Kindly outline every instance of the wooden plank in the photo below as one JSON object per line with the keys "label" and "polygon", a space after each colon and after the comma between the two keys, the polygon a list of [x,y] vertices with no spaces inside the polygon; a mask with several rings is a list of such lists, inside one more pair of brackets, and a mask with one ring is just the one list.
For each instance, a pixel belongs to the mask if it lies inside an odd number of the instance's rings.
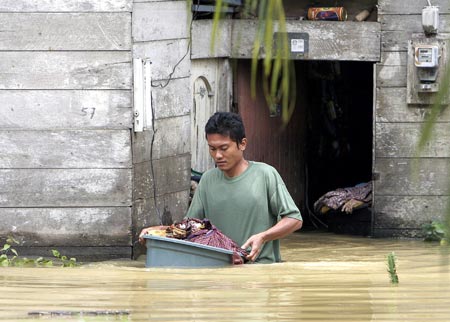
{"label": "wooden plank", "polygon": [[19,241],[21,246],[51,246],[55,247],[68,245],[75,246],[131,246],[131,207],[106,207],[104,208],[0,208],[0,216],[2,219],[2,224],[0,228],[0,235],[5,236],[12,235]]}
{"label": "wooden plank", "polygon": [[[420,0],[408,0],[406,5],[404,1],[392,0],[378,0],[378,12],[381,16],[381,14],[421,14],[423,7],[428,4],[426,1]],[[450,13],[450,2],[447,0],[434,0],[430,2],[435,6],[439,6],[440,12],[442,14],[446,13]]]}
{"label": "wooden plank", "polygon": [[412,33],[411,31],[404,30],[402,31],[382,31],[381,34],[382,43],[381,45],[382,51],[407,51],[408,41],[411,39]]}
{"label": "wooden plank", "polygon": [[131,12],[132,10],[133,0],[60,0],[56,1],[52,0],[2,0],[0,3],[0,12]]}
{"label": "wooden plank", "polygon": [[[188,208],[189,194],[189,189],[187,186],[183,191],[170,192],[157,196],[155,201],[154,195],[149,195],[149,191],[143,191],[139,192],[138,197],[134,194],[133,207],[133,241],[136,241],[141,230],[145,227],[158,225],[162,223],[167,224],[171,221],[181,221],[185,214]],[[133,244],[133,254],[134,258],[146,253],[146,249],[139,244]],[[142,197],[144,192],[148,196]]]}
{"label": "wooden plank", "polygon": [[0,35],[0,50],[53,50],[131,50],[131,13],[0,13]]}
{"label": "wooden plank", "polygon": [[407,57],[408,59],[407,53],[403,52],[382,52],[381,55],[381,59],[379,63],[376,65],[387,66],[394,66],[392,67],[401,66],[406,66],[407,62]]}
{"label": "wooden plank", "polygon": [[[152,99],[155,119],[167,118],[172,117],[187,115],[190,113],[192,105],[192,98],[190,78],[183,78],[179,79],[171,79],[169,85],[165,86],[168,81],[153,82],[154,87],[152,89]],[[166,87],[158,87],[160,85]]]}
{"label": "wooden plank", "polygon": [[189,196],[189,189],[165,194],[156,197],[156,206],[155,204],[155,200],[152,195],[147,198],[141,198],[134,200],[133,214],[135,231],[134,240],[136,240],[142,228],[161,224],[159,216],[166,218],[173,221],[181,221],[187,212]]}
{"label": "wooden plank", "polygon": [[[379,15],[378,19],[381,24],[381,31],[406,31],[409,33],[414,33],[423,32],[422,21],[421,14],[413,15],[398,15]],[[446,33],[450,32],[450,16],[446,15],[440,15],[439,24],[439,33]]]}
{"label": "wooden plank", "polygon": [[[380,24],[376,22],[367,22],[363,23],[355,22],[343,22],[337,23],[321,21],[299,21],[301,22],[288,21],[286,26],[287,32],[304,32],[308,33],[310,38],[309,47],[309,58],[319,60],[337,60],[360,61],[371,61],[375,62],[380,60],[380,47],[381,43],[380,38]],[[305,27],[302,23],[307,23]]]}
{"label": "wooden plank", "polygon": [[189,29],[190,15],[185,1],[156,1],[154,2],[142,3],[138,2],[133,4],[132,27],[132,32],[134,41],[139,42],[145,41],[162,40],[184,38],[189,38]]}
{"label": "wooden plank", "polygon": [[416,195],[431,196],[448,195],[449,191],[450,163],[448,158],[423,158],[418,161],[418,170],[413,173],[413,159],[399,158],[378,158],[375,159],[375,173],[379,174],[380,179],[375,181],[374,192],[375,196],[418,196]]}
{"label": "wooden plank", "polygon": [[[143,162],[135,165],[134,170],[134,177],[133,196],[134,200],[153,198],[154,196],[154,184],[156,187],[156,195],[159,196],[171,193],[190,190],[190,154],[185,154],[152,161],[153,162]],[[152,179],[156,177],[156,181]],[[152,171],[153,169],[154,177]]]}
{"label": "wooden plank", "polygon": [[[133,144],[133,163],[139,163],[151,160],[151,154],[154,159],[161,159],[189,153],[191,151],[190,142],[190,130],[191,122],[190,115],[187,115],[179,117],[167,118],[155,120],[155,132],[151,131],[147,131],[134,133]],[[153,139],[153,134],[156,137]]]}
{"label": "wooden plank", "polygon": [[382,52],[381,57],[381,62],[376,65],[376,82],[378,87],[406,87],[407,61],[407,52]]}
{"label": "wooden plank", "polygon": [[126,90],[5,90],[0,90],[0,101],[2,105],[0,112],[0,129],[32,129],[37,130],[54,129],[127,129],[132,128],[132,112],[131,91]]}
{"label": "wooden plank", "polygon": [[131,56],[129,52],[0,52],[0,68],[3,72],[0,75],[0,89],[131,89],[131,76],[132,72],[131,63]]}
{"label": "wooden plank", "polygon": [[407,73],[406,66],[392,66],[378,65],[377,63],[376,70],[376,86],[381,87],[406,87],[406,81]]}
{"label": "wooden plank", "polygon": [[131,168],[131,146],[130,130],[70,130],[48,131],[0,131],[0,168]]}
{"label": "wooden plank", "polygon": [[[406,104],[406,87],[378,87],[376,90],[376,122],[422,122],[426,120],[430,113],[431,109],[428,107],[418,107],[416,106],[412,107]],[[439,116],[437,122],[450,122],[450,108],[445,108]]]}
{"label": "wooden plank", "polygon": [[421,229],[423,225],[434,220],[443,220],[445,216],[445,210],[450,198],[447,196],[377,196],[374,210],[375,210],[374,222],[373,224],[375,229],[385,228],[406,229]]}
{"label": "wooden plank", "polygon": [[[173,40],[151,41],[153,42],[135,43],[133,46],[133,57],[138,58],[150,58],[152,62],[152,81],[162,80],[166,80],[170,77],[175,78],[180,78],[189,77],[190,73],[189,40],[187,39],[171,39]],[[175,64],[176,66],[174,71]]]}
{"label": "wooden plank", "polygon": [[[213,36],[211,21],[209,20],[195,20],[192,25],[192,46],[191,59],[222,57],[230,57],[232,48],[232,28],[234,25],[234,20],[223,20],[218,24],[217,31]],[[237,34],[233,40],[243,44],[245,42],[249,39],[241,39],[241,34]],[[214,39],[214,46],[211,48],[211,44]],[[251,42],[253,45],[253,40]]]}
{"label": "wooden plank", "polygon": [[[413,33],[417,33],[421,34],[422,31],[415,32],[411,32],[411,30],[402,30],[398,31],[381,31],[382,45],[382,51],[386,52],[387,51],[408,51],[408,41],[413,38]],[[449,35],[448,30],[447,33],[441,32],[438,34],[438,38],[447,38]]]}
{"label": "wooden plank", "polygon": [[0,169],[0,207],[66,207],[131,206],[131,169]]}
{"label": "wooden plank", "polygon": [[[375,151],[376,157],[414,157],[417,152],[417,146],[422,130],[423,123],[376,123],[376,146]],[[450,158],[450,145],[447,143],[450,142],[450,133],[448,130],[450,127],[450,123],[436,123],[433,128],[433,136],[429,141],[422,152],[420,153],[420,157],[433,158]]]}
{"label": "wooden plank", "polygon": [[[309,53],[303,58],[298,59],[327,60],[366,61],[380,61],[380,27],[379,23],[373,22],[360,23],[356,22],[341,22],[337,23],[320,21],[287,21],[286,26],[287,32],[294,33],[308,33],[309,37]],[[232,41],[230,57],[243,59],[252,57],[253,45],[257,27],[257,20],[232,20]],[[205,44],[203,40],[196,40],[195,37],[204,37],[204,34],[210,34],[212,29],[212,21],[208,26],[206,22],[201,22],[203,32],[192,35],[193,39],[192,53],[194,58],[205,58],[212,57],[209,45]],[[264,57],[264,48],[261,48],[261,57]],[[219,31],[219,35],[227,32],[225,31]],[[223,51],[220,56],[224,56]]]}

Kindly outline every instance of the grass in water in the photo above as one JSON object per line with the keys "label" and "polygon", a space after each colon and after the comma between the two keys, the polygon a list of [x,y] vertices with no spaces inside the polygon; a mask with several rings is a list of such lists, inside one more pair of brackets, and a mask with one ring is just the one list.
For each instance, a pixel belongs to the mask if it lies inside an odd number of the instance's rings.
{"label": "grass in water", "polygon": [[399,283],[399,279],[396,270],[396,258],[394,252],[391,252],[387,257],[387,262],[388,270],[387,270],[390,276],[391,283],[393,284],[397,284]]}
{"label": "grass in water", "polygon": [[[20,243],[12,237],[8,237],[5,244],[0,249],[0,267],[9,267],[13,266],[18,267],[49,267],[53,266],[53,261],[42,257],[31,259],[24,257],[20,257],[17,251],[11,246],[14,244],[18,245]],[[52,252],[53,256],[60,262],[62,267],[75,267],[79,265],[77,262],[76,258],[68,258],[67,256],[61,255],[59,251],[53,249]]]}

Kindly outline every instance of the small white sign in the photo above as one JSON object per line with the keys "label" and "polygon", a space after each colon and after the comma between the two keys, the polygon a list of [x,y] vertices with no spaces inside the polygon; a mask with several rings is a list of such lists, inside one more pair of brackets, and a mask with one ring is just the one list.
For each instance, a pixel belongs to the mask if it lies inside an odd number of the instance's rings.
{"label": "small white sign", "polygon": [[297,52],[304,53],[305,49],[304,39],[291,39],[291,52]]}

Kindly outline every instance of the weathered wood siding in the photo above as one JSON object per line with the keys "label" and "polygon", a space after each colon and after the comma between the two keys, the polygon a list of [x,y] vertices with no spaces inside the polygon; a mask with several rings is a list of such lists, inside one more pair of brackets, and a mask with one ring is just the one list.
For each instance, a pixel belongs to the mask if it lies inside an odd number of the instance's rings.
{"label": "weathered wood siding", "polygon": [[50,247],[69,251],[69,255],[80,255],[93,258],[131,256],[132,155],[131,142],[132,110],[131,0],[104,1],[92,0],[30,1],[6,1],[0,2],[0,224],[0,237],[2,241],[9,235],[15,236],[21,243],[21,251],[47,256]]}
{"label": "weathered wood siding", "polygon": [[[190,169],[190,113],[192,105],[192,99],[190,79],[190,45],[189,38],[190,18],[186,1],[135,1],[133,5],[132,31],[133,39],[133,58],[149,58],[152,63],[152,102],[154,121],[154,129],[133,134],[133,164],[134,168],[133,199],[133,235],[135,239],[143,227],[150,225],[156,225],[167,220],[179,220],[184,216],[188,205]],[[145,250],[138,245],[135,249],[134,256],[138,255]]]}
{"label": "weathered wood siding", "polygon": [[[450,158],[450,110],[446,110],[439,116],[432,140],[428,143],[420,157],[416,159],[416,148],[421,129],[429,112],[429,107],[408,106],[406,102],[407,58],[407,43],[413,33],[422,33],[421,12],[427,2],[419,0],[402,1],[388,0],[378,0],[379,20],[381,24],[382,42],[381,62],[376,65],[375,157],[374,206],[374,236],[420,236],[423,223],[442,218],[449,198]],[[436,0],[431,3],[440,7],[440,33],[450,32],[450,3],[446,0]]]}

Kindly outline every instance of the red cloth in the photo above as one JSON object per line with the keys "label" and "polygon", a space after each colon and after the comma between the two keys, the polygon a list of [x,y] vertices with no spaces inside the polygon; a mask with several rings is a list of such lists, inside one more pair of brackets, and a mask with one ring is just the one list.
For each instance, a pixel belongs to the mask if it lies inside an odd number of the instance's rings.
{"label": "red cloth", "polygon": [[[233,264],[243,264],[248,252],[243,249],[235,242],[224,234],[207,219],[202,220],[196,219],[192,219],[188,218],[183,220],[180,224],[174,225],[180,227],[186,227],[187,231],[187,235],[185,239],[186,240],[204,245],[206,245],[233,251]],[[191,225],[190,221],[193,221],[197,223],[201,223],[204,227],[203,229],[196,229]]]}

